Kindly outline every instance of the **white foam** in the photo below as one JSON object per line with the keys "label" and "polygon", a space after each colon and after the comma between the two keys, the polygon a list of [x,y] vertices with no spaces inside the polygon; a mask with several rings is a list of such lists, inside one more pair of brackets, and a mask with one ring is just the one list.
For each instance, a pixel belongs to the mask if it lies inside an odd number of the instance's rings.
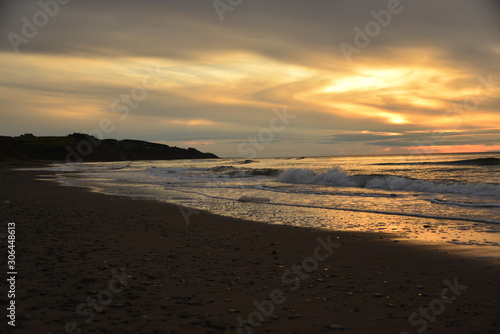
{"label": "white foam", "polygon": [[357,187],[390,190],[397,190],[428,193],[446,193],[493,196],[500,197],[500,186],[493,184],[482,184],[484,183],[470,184],[436,183],[424,180],[407,178],[391,175],[360,175],[350,176],[339,168],[335,168],[327,171],[326,173],[318,174],[311,170],[307,169],[289,169],[281,173],[278,178],[280,182],[304,184],[314,184],[341,187]]}
{"label": "white foam", "polygon": [[500,208],[500,204],[494,203],[475,203],[461,202],[444,200],[436,199],[431,199],[430,202],[437,204],[444,204],[460,206],[467,207],[491,207]]}

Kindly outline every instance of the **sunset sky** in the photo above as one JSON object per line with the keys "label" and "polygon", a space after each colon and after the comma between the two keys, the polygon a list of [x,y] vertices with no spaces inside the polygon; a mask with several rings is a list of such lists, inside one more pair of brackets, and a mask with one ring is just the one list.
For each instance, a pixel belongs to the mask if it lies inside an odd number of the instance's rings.
{"label": "sunset sky", "polygon": [[257,157],[404,153],[472,152],[500,151],[500,5],[494,0],[402,0],[367,1],[355,0],[222,0],[136,1],[58,0],[41,0],[42,6],[36,1],[12,1],[0,2],[0,17],[0,135],[64,135],[75,132],[92,132],[105,138],[138,139],[197,149],[227,157],[244,157],[246,147],[258,147]]}

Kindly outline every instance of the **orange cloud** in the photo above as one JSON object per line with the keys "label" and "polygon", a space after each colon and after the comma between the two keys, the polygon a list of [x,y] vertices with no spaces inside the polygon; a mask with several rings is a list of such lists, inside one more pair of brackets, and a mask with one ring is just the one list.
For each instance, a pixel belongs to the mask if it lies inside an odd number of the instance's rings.
{"label": "orange cloud", "polygon": [[214,122],[209,120],[201,119],[194,119],[190,120],[174,120],[167,122],[171,124],[182,125],[194,125],[192,126],[201,125],[212,125],[216,123]]}
{"label": "orange cloud", "polygon": [[401,148],[404,150],[410,151],[414,151],[426,154],[439,153],[466,153],[485,152],[500,151],[500,145],[485,145],[479,144],[481,145],[454,145],[432,146],[418,146]]}

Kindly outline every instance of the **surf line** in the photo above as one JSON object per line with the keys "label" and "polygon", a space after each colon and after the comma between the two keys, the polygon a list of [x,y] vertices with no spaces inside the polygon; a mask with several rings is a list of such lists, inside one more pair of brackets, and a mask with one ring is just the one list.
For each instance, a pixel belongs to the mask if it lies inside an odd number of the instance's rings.
{"label": "surf line", "polygon": [[[500,224],[500,221],[481,219],[470,218],[462,217],[454,217],[436,216],[421,214],[417,214],[398,212],[391,212],[375,210],[366,210],[349,208],[331,207],[311,205],[292,204],[272,202],[255,201],[251,203],[264,204],[278,206],[300,207],[305,208],[311,208],[343,211],[356,212],[371,213],[387,215],[407,216],[408,217],[424,218],[440,220],[446,220],[463,221],[484,223],[493,224]],[[165,189],[187,193],[191,193],[214,199],[219,199],[237,202],[240,202],[236,199],[219,196],[213,196],[205,194],[201,192],[195,191],[180,190],[172,187],[165,187]]]}
{"label": "surf line", "polygon": [[367,210],[347,208],[331,207],[327,207],[311,205],[291,204],[284,203],[264,202],[260,202],[258,203],[273,205],[287,206],[309,208],[313,208],[334,210],[355,212],[374,213],[378,214],[391,215],[405,216],[412,217],[433,219],[442,220],[447,220],[464,221],[485,223],[496,224],[500,224],[500,221],[481,219],[470,218],[462,217],[454,217],[436,216],[421,214],[417,214],[398,212],[392,212],[373,210]]}

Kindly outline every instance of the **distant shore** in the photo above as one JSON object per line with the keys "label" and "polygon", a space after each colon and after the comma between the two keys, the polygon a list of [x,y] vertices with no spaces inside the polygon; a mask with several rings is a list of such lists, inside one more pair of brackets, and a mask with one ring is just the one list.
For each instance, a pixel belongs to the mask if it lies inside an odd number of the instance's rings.
{"label": "distant shore", "polygon": [[217,216],[202,212],[185,217],[190,212],[165,203],[96,194],[80,188],[62,187],[53,182],[36,180],[39,176],[50,177],[53,173],[16,171],[4,163],[0,168],[1,246],[5,249],[8,222],[15,222],[17,267],[15,329],[8,325],[5,315],[2,327],[13,333],[88,333],[357,333],[476,333],[494,333],[500,329],[500,302],[497,292],[500,286],[500,258],[461,257],[445,249],[413,245],[392,240],[390,234],[333,232],[286,226],[270,225]]}

